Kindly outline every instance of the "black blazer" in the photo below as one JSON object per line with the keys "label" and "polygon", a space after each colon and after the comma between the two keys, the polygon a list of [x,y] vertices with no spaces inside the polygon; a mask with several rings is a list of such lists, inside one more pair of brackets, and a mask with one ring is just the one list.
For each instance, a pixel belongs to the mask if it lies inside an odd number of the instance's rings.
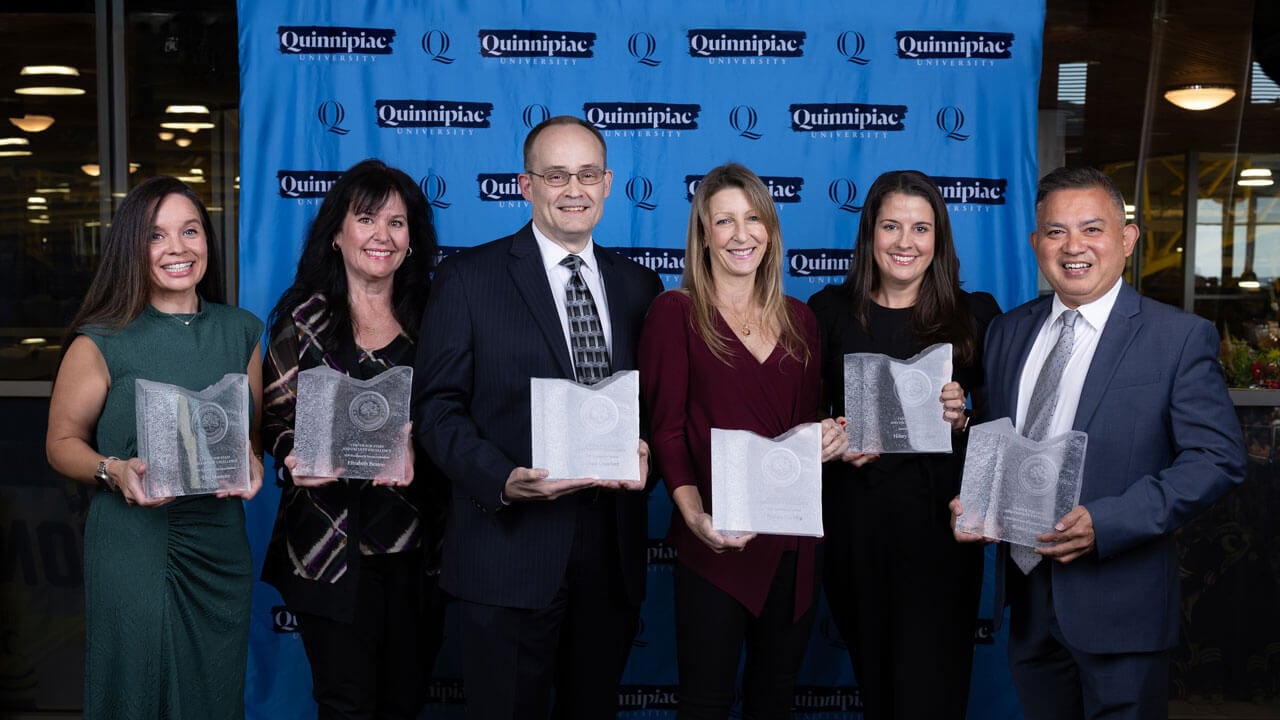
{"label": "black blazer", "polygon": [[[441,587],[462,600],[506,607],[537,609],[548,605],[561,585],[569,556],[579,499],[573,495],[548,502],[502,504],[499,496],[513,467],[531,467],[530,377],[573,378],[572,360],[530,223],[516,233],[449,257],[437,270],[418,342],[413,395],[415,434],[420,444],[451,480],[451,499],[443,549]],[[604,286],[612,333],[611,356],[614,371],[634,369],[636,347],[647,308],[663,287],[657,274],[596,244],[595,256]],[[647,526],[646,494],[616,492],[618,539],[617,557],[628,596],[638,606],[644,591]]]}

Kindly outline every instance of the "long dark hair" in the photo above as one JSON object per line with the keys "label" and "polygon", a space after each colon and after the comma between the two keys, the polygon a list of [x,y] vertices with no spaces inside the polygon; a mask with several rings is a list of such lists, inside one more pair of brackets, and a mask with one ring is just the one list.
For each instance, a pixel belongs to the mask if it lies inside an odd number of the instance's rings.
{"label": "long dark hair", "polygon": [[870,187],[862,213],[852,261],[844,285],[852,298],[856,318],[864,329],[869,329],[869,311],[872,295],[880,288],[880,273],[874,259],[875,228],[884,200],[892,193],[920,197],[930,203],[934,216],[934,247],[932,261],[924,273],[918,296],[910,312],[913,335],[926,344],[949,342],[953,345],[953,358],[959,367],[973,362],[976,346],[976,329],[970,310],[962,305],[959,275],[959,263],[946,204],[934,182],[923,173],[912,170],[898,170],[881,174]]}
{"label": "long dark hair", "polygon": [[197,210],[207,245],[205,271],[196,291],[207,301],[224,302],[218,244],[207,209],[197,194],[183,182],[167,175],[146,180],[134,187],[122,201],[114,216],[101,252],[101,261],[79,309],[70,324],[71,336],[87,325],[116,331],[140,316],[148,304],[152,288],[150,240],[159,206],[168,195],[178,194],[190,200]]}
{"label": "long dark hair", "polygon": [[398,195],[406,207],[409,236],[409,253],[393,276],[392,308],[401,329],[415,339],[429,292],[429,275],[434,266],[437,250],[437,240],[430,206],[418,185],[404,172],[375,159],[366,159],[347,169],[328,191],[315,218],[311,224],[302,250],[293,284],[284,293],[271,312],[269,322],[274,332],[278,323],[292,323],[291,313],[314,294],[325,296],[331,320],[318,332],[321,344],[327,348],[354,340],[347,296],[348,288],[346,270],[341,254],[333,249],[332,244],[349,212],[373,214],[382,208],[393,194]]}

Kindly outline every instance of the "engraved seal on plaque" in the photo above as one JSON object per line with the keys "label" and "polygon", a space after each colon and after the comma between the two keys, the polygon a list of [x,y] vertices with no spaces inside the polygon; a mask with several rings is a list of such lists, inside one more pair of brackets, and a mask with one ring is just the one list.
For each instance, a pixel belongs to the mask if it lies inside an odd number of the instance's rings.
{"label": "engraved seal on plaque", "polygon": [[225,410],[215,403],[203,403],[193,412],[193,424],[200,427],[206,442],[210,444],[216,444],[222,441],[229,429],[229,420]]}
{"label": "engraved seal on plaque", "polygon": [[620,416],[617,404],[610,398],[603,396],[594,396],[583,402],[580,408],[580,416],[586,429],[594,434],[602,435],[610,432],[617,426]]}
{"label": "engraved seal on plaque", "polygon": [[390,416],[390,407],[386,398],[377,392],[371,391],[365,391],[355,396],[350,403],[348,415],[353,425],[360,430],[367,432],[379,429],[387,422]]}
{"label": "engraved seal on plaque", "polygon": [[1051,459],[1043,455],[1032,455],[1024,460],[1019,467],[1018,476],[1020,487],[1029,494],[1036,496],[1044,496],[1054,491],[1059,475],[1059,468]]}
{"label": "engraved seal on plaque", "polygon": [[920,370],[912,368],[903,371],[895,379],[896,390],[903,407],[913,407],[921,405],[928,400],[931,394],[932,384],[928,375]]}
{"label": "engraved seal on plaque", "polygon": [[772,485],[776,487],[786,487],[795,483],[800,476],[801,466],[800,460],[792,450],[785,448],[777,448],[768,452],[763,459],[761,465],[765,479]]}

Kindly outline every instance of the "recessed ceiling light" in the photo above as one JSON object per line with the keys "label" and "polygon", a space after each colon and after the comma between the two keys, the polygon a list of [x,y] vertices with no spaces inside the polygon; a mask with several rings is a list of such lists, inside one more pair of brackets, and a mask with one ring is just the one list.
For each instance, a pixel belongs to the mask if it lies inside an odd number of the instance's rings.
{"label": "recessed ceiling light", "polygon": [[21,117],[10,117],[9,122],[23,131],[31,133],[37,133],[42,132],[50,127],[55,121],[54,117],[46,115],[36,115],[26,114]]}
{"label": "recessed ceiling light", "polygon": [[58,75],[78,77],[80,75],[79,70],[71,66],[61,65],[30,65],[23,67],[20,71],[20,75],[24,76],[35,75]]}

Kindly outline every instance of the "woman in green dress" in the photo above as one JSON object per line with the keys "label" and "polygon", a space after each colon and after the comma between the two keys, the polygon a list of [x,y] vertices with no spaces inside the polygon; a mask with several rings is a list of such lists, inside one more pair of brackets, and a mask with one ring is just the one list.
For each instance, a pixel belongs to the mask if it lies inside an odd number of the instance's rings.
{"label": "woman in green dress", "polygon": [[[105,244],[100,265],[75,320],[51,396],[46,449],[52,468],[71,479],[100,486],[91,503],[85,533],[86,647],[84,718],[243,718],[252,568],[241,499],[250,499],[262,485],[261,450],[256,446],[261,402],[260,320],[249,313],[220,303],[219,260],[209,217],[197,194],[175,178],[159,177],[141,183],[122,201]],[[247,373],[252,399],[249,490],[150,500],[142,490],[147,464],[137,457],[134,380],[145,379],[202,391],[229,373]]]}

